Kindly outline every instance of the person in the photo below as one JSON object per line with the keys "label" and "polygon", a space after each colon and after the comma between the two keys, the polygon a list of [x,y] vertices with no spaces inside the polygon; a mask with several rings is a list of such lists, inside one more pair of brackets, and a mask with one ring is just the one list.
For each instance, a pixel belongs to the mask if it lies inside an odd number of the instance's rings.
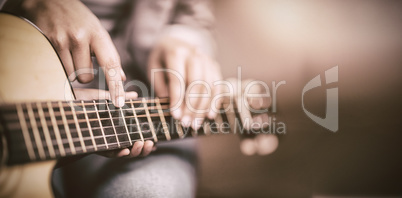
{"label": "person", "polygon": [[[80,89],[75,88],[76,99],[110,98],[116,107],[123,107],[125,99],[137,98],[137,92],[129,92],[131,90],[139,91],[141,84],[136,79],[149,84],[158,97],[169,97],[172,116],[187,127],[198,128],[203,119],[208,118],[213,119],[217,114],[210,105],[219,106],[219,102],[212,104],[213,97],[221,94],[221,88],[212,84],[222,78],[219,65],[214,58],[215,49],[211,31],[214,20],[211,8],[211,2],[207,0],[168,0],[164,1],[154,0],[25,0],[10,0],[5,3],[2,9],[29,19],[47,36],[57,52],[71,81],[78,87],[91,82],[93,86],[100,87],[100,82],[94,83],[96,65],[102,68],[109,91]],[[138,156],[148,156],[154,148],[154,143],[148,140],[135,142],[132,148],[104,153],[108,158],[98,155],[90,155],[55,169],[52,178],[55,197],[115,197],[195,197],[196,171],[195,140],[189,140],[158,145],[157,151],[144,159]],[[205,86],[195,86],[189,91],[189,84],[195,81],[203,81],[210,85],[212,97],[191,99],[189,95],[194,93],[201,94],[205,92]],[[191,111],[186,104],[190,104],[195,109],[204,111]],[[139,96],[148,96],[146,92],[138,92]]]}

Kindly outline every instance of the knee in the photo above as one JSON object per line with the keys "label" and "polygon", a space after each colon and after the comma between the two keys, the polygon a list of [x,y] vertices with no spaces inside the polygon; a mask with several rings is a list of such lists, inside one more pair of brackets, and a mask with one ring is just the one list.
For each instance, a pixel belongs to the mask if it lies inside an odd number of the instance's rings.
{"label": "knee", "polygon": [[174,197],[195,197],[195,190],[196,178],[195,167],[189,162],[179,157],[172,155],[154,155],[135,162],[128,167],[127,171],[115,176],[100,189],[98,193],[99,197]]}

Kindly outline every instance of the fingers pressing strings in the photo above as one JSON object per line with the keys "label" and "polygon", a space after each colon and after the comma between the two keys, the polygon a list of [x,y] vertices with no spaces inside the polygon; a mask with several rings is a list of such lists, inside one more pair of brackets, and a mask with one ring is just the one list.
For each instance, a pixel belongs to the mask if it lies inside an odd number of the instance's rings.
{"label": "fingers pressing strings", "polygon": [[109,35],[105,31],[104,35],[99,38],[93,40],[91,48],[93,49],[99,64],[103,70],[105,74],[106,79],[109,89],[111,97],[112,102],[116,107],[120,107],[124,106],[125,96],[123,85],[123,81],[124,77],[121,72],[122,68],[121,67],[120,58],[115,47],[112,42]]}
{"label": "fingers pressing strings", "polygon": [[169,96],[166,76],[165,69],[163,69],[162,63],[160,59],[158,57],[160,52],[161,51],[157,50],[151,53],[149,58],[148,67],[148,78],[150,79],[153,90],[156,94],[157,96],[162,97],[167,97]]}
{"label": "fingers pressing strings", "polygon": [[186,85],[184,79],[186,79],[186,59],[187,57],[185,53],[181,52],[177,52],[175,56],[173,56],[170,54],[166,53],[166,64],[167,68],[176,68],[173,70],[168,70],[167,76],[169,84],[168,87],[170,102],[170,107],[172,110],[172,114],[174,118],[178,119],[182,118],[183,114],[183,108],[184,104],[183,104],[185,92]]}
{"label": "fingers pressing strings", "polygon": [[222,85],[215,84],[220,80],[221,80],[221,72],[218,65],[214,60],[212,63],[213,65],[214,63],[213,70],[214,75],[212,75],[210,83],[211,85],[209,86],[213,87],[212,91],[212,95],[210,105],[210,109],[207,116],[208,116],[209,119],[213,119],[217,116],[218,112],[218,110],[221,106],[223,101],[223,97],[219,97],[222,93],[223,92]]}
{"label": "fingers pressing strings", "polygon": [[207,78],[205,69],[205,60],[198,56],[194,56],[191,58],[189,58],[188,67],[188,78],[186,95],[185,100],[185,106],[184,111],[186,116],[190,117],[192,121],[191,125],[193,129],[198,129],[200,125],[203,121],[205,114],[205,109],[207,108],[209,100],[206,92],[208,92],[208,85],[205,81]]}

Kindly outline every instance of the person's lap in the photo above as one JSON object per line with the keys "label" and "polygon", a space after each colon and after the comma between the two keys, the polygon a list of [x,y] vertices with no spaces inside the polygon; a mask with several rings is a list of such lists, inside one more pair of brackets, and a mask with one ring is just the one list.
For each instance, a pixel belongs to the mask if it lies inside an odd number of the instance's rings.
{"label": "person's lap", "polygon": [[52,180],[53,187],[56,197],[195,197],[196,169],[195,140],[182,140],[184,141],[171,142],[159,145],[157,150],[149,156],[142,158],[106,158],[97,154],[90,155],[61,167],[55,169],[53,173]]}

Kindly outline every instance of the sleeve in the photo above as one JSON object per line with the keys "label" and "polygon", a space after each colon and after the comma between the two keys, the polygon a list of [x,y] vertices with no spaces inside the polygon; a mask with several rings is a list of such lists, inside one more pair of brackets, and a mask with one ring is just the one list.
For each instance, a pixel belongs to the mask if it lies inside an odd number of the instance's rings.
{"label": "sleeve", "polygon": [[214,19],[212,4],[209,0],[137,0],[135,6],[133,14],[129,20],[128,32],[122,42],[127,45],[129,56],[135,60],[139,66],[145,69],[150,51],[158,40],[168,36],[181,39],[193,45],[203,52],[214,57],[216,47],[212,34]]}
{"label": "sleeve", "polygon": [[212,34],[213,27],[214,23],[214,17],[210,0],[178,0],[173,13],[171,22],[165,27],[161,33],[160,37],[166,36],[170,36],[176,38],[181,39],[197,47],[202,51],[210,56],[214,56],[216,50],[214,49],[216,48]]}

